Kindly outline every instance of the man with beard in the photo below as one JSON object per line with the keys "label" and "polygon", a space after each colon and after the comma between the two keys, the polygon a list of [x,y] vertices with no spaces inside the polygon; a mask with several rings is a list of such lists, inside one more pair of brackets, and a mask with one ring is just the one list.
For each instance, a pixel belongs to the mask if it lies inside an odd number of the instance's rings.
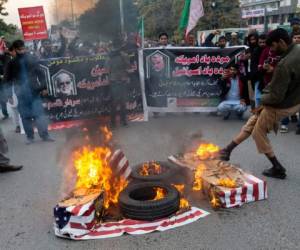
{"label": "man with beard", "polygon": [[272,164],[272,168],[268,169],[263,172],[263,175],[270,177],[282,179],[286,178],[286,170],[278,160],[276,157],[269,140],[267,134],[273,130],[276,132],[278,128],[278,122],[285,117],[296,113],[300,108],[300,60],[299,56],[300,52],[300,47],[292,43],[288,33],[283,29],[276,29],[270,33],[266,44],[279,55],[281,55],[281,60],[278,64],[274,72],[274,75],[270,83],[263,91],[261,98],[261,107],[257,108],[241,131],[233,140],[233,141],[219,152],[221,160],[230,160],[232,150],[252,135],[255,141],[259,153],[264,154],[269,159]]}
{"label": "man with beard", "polygon": [[[13,48],[15,49],[17,56],[7,65],[6,82],[14,85],[14,90],[18,100],[18,109],[20,113],[27,138],[26,144],[32,144],[34,141],[34,134],[33,123],[35,123],[37,127],[39,135],[43,141],[51,142],[55,141],[49,137],[48,128],[48,121],[43,109],[41,96],[47,95],[46,83],[44,74],[35,58],[26,53],[25,43],[21,40],[16,40],[13,44]],[[9,98],[12,98],[12,91],[10,91]]]}

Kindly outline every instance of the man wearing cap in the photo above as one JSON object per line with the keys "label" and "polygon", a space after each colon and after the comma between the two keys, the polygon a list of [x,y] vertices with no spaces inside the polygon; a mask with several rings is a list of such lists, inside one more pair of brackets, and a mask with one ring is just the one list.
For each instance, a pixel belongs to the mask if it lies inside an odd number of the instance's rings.
{"label": "man wearing cap", "polygon": [[261,98],[261,107],[257,108],[241,131],[233,140],[233,141],[220,151],[220,158],[223,160],[229,160],[232,150],[252,135],[257,147],[259,153],[264,154],[269,159],[272,164],[272,168],[268,169],[263,172],[263,175],[270,177],[282,179],[286,178],[286,170],[277,159],[267,136],[272,130],[277,131],[278,127],[278,122],[283,118],[287,116],[292,115],[299,111],[300,107],[300,56],[300,46],[293,44],[289,36],[288,32],[283,29],[276,29],[269,34],[267,41],[267,45],[270,46],[272,51],[274,51],[282,57],[275,70],[273,77],[270,83],[263,91]]}
{"label": "man wearing cap", "polygon": [[236,32],[232,32],[231,35],[231,39],[229,43],[229,46],[237,46],[241,45],[241,43],[239,39],[238,38],[238,34]]}

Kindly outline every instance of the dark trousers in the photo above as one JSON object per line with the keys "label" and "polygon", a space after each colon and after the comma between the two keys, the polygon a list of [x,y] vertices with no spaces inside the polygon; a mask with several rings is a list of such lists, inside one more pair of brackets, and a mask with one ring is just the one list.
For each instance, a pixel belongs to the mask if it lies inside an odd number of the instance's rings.
{"label": "dark trousers", "polygon": [[3,100],[0,101],[1,105],[2,113],[4,117],[8,117],[9,115],[8,116],[7,106],[7,102]]}
{"label": "dark trousers", "polygon": [[121,82],[112,82],[110,87],[111,97],[111,114],[110,112],[111,119],[111,123],[115,125],[116,119],[118,105],[120,108],[120,118],[122,123],[126,123],[127,121],[126,101],[127,93],[126,95],[127,91],[126,88],[125,83]]}
{"label": "dark trousers", "polygon": [[47,138],[49,137],[48,130],[48,119],[44,112],[42,104],[42,101],[40,97],[35,97],[28,99],[20,97],[18,97],[19,105],[18,103],[18,108],[22,121],[25,132],[28,139],[33,139],[34,137],[34,124],[35,124],[38,130],[39,136],[43,139]]}

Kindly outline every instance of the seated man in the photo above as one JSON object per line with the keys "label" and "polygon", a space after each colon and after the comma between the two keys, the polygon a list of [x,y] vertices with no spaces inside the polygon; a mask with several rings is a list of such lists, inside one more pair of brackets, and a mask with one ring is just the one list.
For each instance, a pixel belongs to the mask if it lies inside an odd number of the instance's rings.
{"label": "seated man", "polygon": [[218,111],[223,115],[224,121],[230,118],[231,112],[235,112],[240,119],[243,115],[247,108],[246,103],[245,87],[239,76],[239,65],[232,65],[229,69],[229,73],[225,73],[219,83],[221,87],[222,91],[221,97],[222,101],[218,107]]}

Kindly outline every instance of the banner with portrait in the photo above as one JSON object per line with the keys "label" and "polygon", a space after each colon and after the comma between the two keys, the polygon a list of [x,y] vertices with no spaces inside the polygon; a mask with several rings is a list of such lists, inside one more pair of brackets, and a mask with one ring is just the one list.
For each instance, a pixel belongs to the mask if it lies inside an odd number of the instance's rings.
{"label": "banner with portrait", "polygon": [[239,58],[245,51],[245,47],[234,47],[222,49],[218,48],[194,48],[176,47],[167,47],[163,48],[153,48],[140,51],[140,63],[144,66],[140,68],[140,76],[142,80],[142,85],[145,92],[145,105],[147,112],[204,112],[215,111],[220,101],[219,97],[221,93],[221,89],[218,85],[218,80],[222,75],[227,67],[231,64],[237,62]]}
{"label": "banner with portrait", "polygon": [[[64,58],[46,60],[40,62],[40,66],[45,74],[49,96],[44,102],[45,109],[51,121],[56,122],[62,121],[79,120],[94,118],[101,116],[109,116],[111,104],[109,74],[108,70],[105,66],[108,58],[105,54],[100,56],[88,57]],[[137,115],[143,119],[143,106],[141,88],[137,67],[137,54],[130,55],[131,67],[129,73],[130,81],[125,83],[127,91],[126,95],[128,115],[134,117]]]}

